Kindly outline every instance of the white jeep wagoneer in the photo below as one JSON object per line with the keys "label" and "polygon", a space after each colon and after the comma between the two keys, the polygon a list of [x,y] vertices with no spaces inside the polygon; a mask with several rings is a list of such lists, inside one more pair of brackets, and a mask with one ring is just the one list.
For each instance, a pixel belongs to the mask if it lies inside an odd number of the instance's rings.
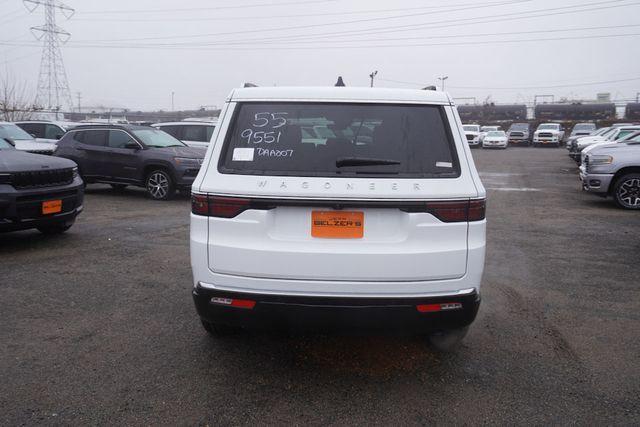
{"label": "white jeep wagoneer", "polygon": [[200,172],[192,186],[191,247],[195,306],[206,330],[214,334],[236,327],[288,327],[414,331],[427,334],[435,345],[460,341],[478,311],[485,254],[485,191],[475,167],[456,108],[447,93],[434,91],[335,87],[319,88],[252,87],[234,90],[227,99]]}

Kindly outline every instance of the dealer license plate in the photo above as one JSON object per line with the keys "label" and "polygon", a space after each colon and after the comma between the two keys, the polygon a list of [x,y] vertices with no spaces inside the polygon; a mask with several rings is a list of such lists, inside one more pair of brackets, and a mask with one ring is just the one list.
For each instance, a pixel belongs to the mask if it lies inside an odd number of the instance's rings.
{"label": "dealer license plate", "polygon": [[356,211],[312,211],[312,222],[311,233],[312,237],[321,238],[340,238],[338,239],[362,238],[364,233],[364,213]]}
{"label": "dealer license plate", "polygon": [[62,200],[48,200],[50,201],[46,201],[42,202],[42,214],[46,215],[48,214],[52,214],[61,212],[62,208]]}

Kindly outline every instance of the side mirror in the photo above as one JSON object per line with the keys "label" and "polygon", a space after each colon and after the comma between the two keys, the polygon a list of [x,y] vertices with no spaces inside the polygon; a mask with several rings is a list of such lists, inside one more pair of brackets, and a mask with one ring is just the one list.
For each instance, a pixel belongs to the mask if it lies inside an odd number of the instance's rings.
{"label": "side mirror", "polygon": [[124,144],[124,148],[129,149],[136,149],[134,150],[140,149],[140,146],[136,142],[130,141]]}
{"label": "side mirror", "polygon": [[54,139],[58,140],[62,138],[63,136],[63,134],[56,134],[54,137]]}

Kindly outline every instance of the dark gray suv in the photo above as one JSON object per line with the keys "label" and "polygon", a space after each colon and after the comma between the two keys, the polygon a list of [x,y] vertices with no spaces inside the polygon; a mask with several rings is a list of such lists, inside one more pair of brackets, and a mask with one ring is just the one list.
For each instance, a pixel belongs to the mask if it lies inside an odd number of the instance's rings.
{"label": "dark gray suv", "polygon": [[56,156],[67,158],[76,162],[80,173],[86,183],[109,183],[116,189],[122,189],[128,185],[143,186],[152,198],[158,200],[168,200],[177,190],[188,191],[200,168],[206,149],[189,147],[165,132],[151,127],[127,125],[78,126],[67,133],[57,144]]}

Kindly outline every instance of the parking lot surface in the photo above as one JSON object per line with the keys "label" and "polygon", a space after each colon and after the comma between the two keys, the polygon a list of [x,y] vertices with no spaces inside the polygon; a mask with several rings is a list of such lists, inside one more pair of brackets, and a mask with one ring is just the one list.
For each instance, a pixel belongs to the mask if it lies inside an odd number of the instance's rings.
{"label": "parking lot surface", "polygon": [[216,341],[202,330],[192,305],[189,253],[189,200],[183,197],[167,202],[151,202],[139,188],[117,192],[106,186],[88,186],[84,212],[67,235],[52,237],[29,231],[0,235],[0,423],[4,425],[43,424],[377,424],[460,423],[475,424],[640,423],[640,291],[638,275],[640,214],[616,208],[611,201],[581,193],[575,167],[563,149],[511,148],[502,151],[472,150],[488,193],[488,247],[480,313],[460,349],[450,354],[436,353],[419,337],[360,336],[292,336],[246,333]]}

